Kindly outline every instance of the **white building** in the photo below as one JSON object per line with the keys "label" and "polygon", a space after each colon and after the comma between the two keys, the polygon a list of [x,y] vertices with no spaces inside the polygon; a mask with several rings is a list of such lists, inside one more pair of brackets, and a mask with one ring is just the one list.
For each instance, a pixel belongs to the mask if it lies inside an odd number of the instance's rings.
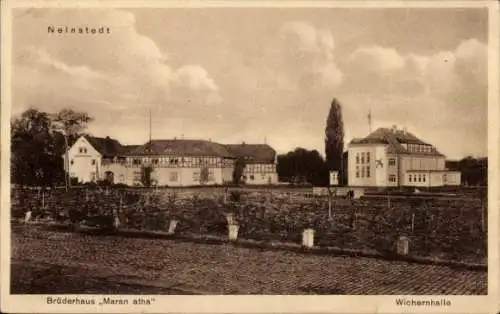
{"label": "white building", "polygon": [[168,186],[217,185],[231,183],[236,158],[245,157],[246,165],[243,176],[246,182],[252,184],[273,184],[277,182],[276,163],[276,152],[269,145],[253,145],[249,144],[235,145],[226,145],[204,140],[153,140],[143,145],[122,145],[117,141],[108,137],[100,138],[85,136],[78,139],[68,150],[69,170],[71,178],[77,178],[79,182],[91,182],[101,180],[133,186],[143,184],[146,169],[150,169],[150,179],[153,185]]}
{"label": "white building", "polygon": [[364,138],[352,140],[348,146],[348,184],[352,186],[395,187],[403,186],[426,187],[433,187],[449,185],[461,185],[461,172],[446,170],[445,165],[445,156],[438,152],[436,148],[413,135],[405,130],[399,130],[394,126],[392,129],[386,128],[379,128]]}
{"label": "white building", "polygon": [[230,153],[237,158],[243,158],[245,161],[245,167],[242,178],[246,184],[262,185],[271,184],[277,184],[278,180],[278,175],[276,170],[277,158],[276,152],[273,148],[266,144],[249,144],[243,143],[241,144],[237,144],[225,145]]}

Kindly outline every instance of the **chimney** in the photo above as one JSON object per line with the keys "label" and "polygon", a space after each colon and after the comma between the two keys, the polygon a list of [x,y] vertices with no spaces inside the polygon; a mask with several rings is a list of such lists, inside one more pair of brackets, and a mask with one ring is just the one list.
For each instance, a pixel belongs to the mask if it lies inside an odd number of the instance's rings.
{"label": "chimney", "polygon": [[403,134],[406,135],[407,133],[407,128],[405,127],[403,127]]}

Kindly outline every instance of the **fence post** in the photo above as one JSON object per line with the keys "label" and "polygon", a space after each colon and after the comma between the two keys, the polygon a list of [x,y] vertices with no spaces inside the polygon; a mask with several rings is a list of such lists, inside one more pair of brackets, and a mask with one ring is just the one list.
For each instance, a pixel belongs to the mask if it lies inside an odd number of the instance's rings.
{"label": "fence post", "polygon": [[115,228],[119,228],[120,226],[120,220],[116,209],[113,209],[113,217],[114,219],[113,224]]}
{"label": "fence post", "polygon": [[482,232],[486,231],[485,230],[485,208],[484,204],[483,204],[481,212],[481,224]]}
{"label": "fence post", "polygon": [[224,216],[226,216],[226,220],[228,225],[230,225],[234,224],[234,217],[233,213],[228,213]]}
{"label": "fence post", "polygon": [[330,187],[328,187],[328,219],[330,222],[333,219],[332,214],[332,190],[331,192]]}
{"label": "fence post", "polygon": [[412,215],[411,224],[411,228],[413,234],[414,231],[414,227],[415,213],[413,213]]}
{"label": "fence post", "polygon": [[311,248],[314,247],[314,230],[309,228],[304,230],[302,236],[302,245],[307,248]]}
{"label": "fence post", "polygon": [[237,240],[238,237],[239,225],[238,225],[234,223],[228,225],[228,239],[232,241]]}
{"label": "fence post", "polygon": [[397,254],[400,255],[408,255],[409,253],[409,238],[405,236],[400,236],[397,241],[397,246],[396,244],[397,250]]}
{"label": "fence post", "polygon": [[32,211],[30,210],[28,210],[25,215],[25,219],[24,222],[26,223],[30,221],[32,215]]}
{"label": "fence post", "polygon": [[169,226],[168,233],[170,234],[174,234],[175,232],[176,227],[178,223],[178,220],[172,219],[169,224]]}

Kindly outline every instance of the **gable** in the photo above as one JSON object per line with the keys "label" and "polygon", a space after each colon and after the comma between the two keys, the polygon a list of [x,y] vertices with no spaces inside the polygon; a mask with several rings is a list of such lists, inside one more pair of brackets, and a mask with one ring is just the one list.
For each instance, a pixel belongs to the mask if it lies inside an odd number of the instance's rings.
{"label": "gable", "polygon": [[82,135],[69,149],[69,155],[74,157],[83,156],[98,156],[100,157],[101,155],[94,146],[92,146],[90,142],[84,137]]}

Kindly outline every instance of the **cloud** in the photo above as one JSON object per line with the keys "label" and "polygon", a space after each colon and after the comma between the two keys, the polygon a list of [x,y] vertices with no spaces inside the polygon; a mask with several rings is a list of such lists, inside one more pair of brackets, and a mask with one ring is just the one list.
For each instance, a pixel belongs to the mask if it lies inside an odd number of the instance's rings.
{"label": "cloud", "polygon": [[172,80],[177,84],[181,86],[185,86],[189,87],[192,91],[217,91],[217,87],[213,79],[209,77],[207,71],[202,67],[198,65],[185,65],[177,70],[174,74]]}
{"label": "cloud", "polygon": [[367,72],[374,72],[382,75],[401,69],[405,64],[404,58],[394,49],[377,46],[370,47],[363,47],[359,48],[351,54],[349,61],[350,65],[358,69],[363,69]]}
{"label": "cloud", "polygon": [[[220,101],[216,82],[202,66],[197,64],[180,65],[177,69],[169,64],[167,51],[162,51],[152,39],[139,33],[136,27],[134,14],[128,11],[104,9],[62,10],[42,10],[35,14],[29,13],[15,19],[14,68],[13,84],[18,96],[16,106],[22,108],[40,103],[55,110],[68,106],[81,106],[80,110],[88,110],[92,114],[100,114],[103,104],[107,104],[106,109],[120,111],[127,107],[130,113],[146,105],[158,108],[168,105],[166,101],[179,103],[185,101],[187,96],[193,99],[201,106],[206,102]],[[73,34],[50,34],[47,30],[47,26],[101,27],[104,25],[110,29],[110,34],[83,35]],[[96,23],[89,26],[89,21]],[[48,77],[51,82],[45,83]]]}
{"label": "cloud", "polygon": [[279,44],[282,49],[278,49],[287,65],[296,72],[291,74],[305,79],[313,86],[332,88],[338,86],[342,80],[342,74],[334,60],[334,50],[335,46],[333,36],[329,30],[318,30],[310,24],[302,21],[292,21],[284,24],[281,28],[280,36],[281,40]]}
{"label": "cloud", "polygon": [[[382,47],[360,48],[352,53],[347,64],[342,70],[345,74],[345,84],[340,88],[349,101],[357,103],[357,111],[367,112],[369,108],[375,108],[374,116],[381,121],[390,116],[396,124],[407,125],[412,124],[415,128],[415,132],[423,135],[427,138],[434,139],[438,147],[447,147],[451,136],[455,138],[466,138],[485,139],[487,134],[487,46],[475,39],[461,41],[455,49],[449,51],[443,50],[430,55],[402,54],[391,48]],[[467,154],[467,150],[473,148],[474,153],[483,155],[486,151],[486,141],[477,141],[466,148],[462,148],[458,145],[448,151],[455,155]],[[451,126],[460,124],[461,128],[450,133]],[[354,127],[358,132],[362,132],[359,127]],[[349,115],[355,114],[348,109]]]}

